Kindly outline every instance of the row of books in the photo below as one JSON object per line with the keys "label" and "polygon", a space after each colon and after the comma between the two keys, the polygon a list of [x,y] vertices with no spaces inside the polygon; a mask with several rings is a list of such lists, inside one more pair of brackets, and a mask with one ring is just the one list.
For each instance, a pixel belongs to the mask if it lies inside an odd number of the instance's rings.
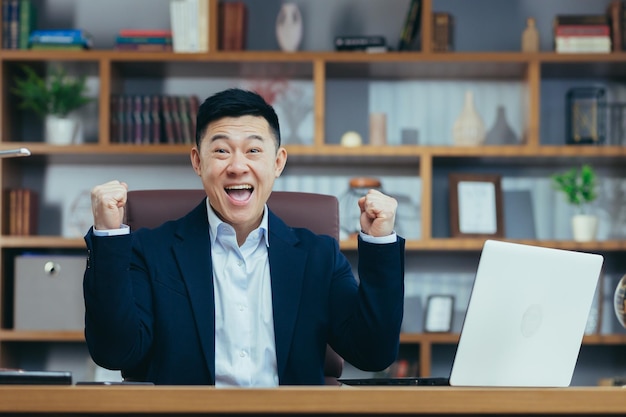
{"label": "row of books", "polygon": [[156,95],[112,95],[111,100],[111,143],[144,145],[142,144],[192,144],[195,140],[196,117],[199,105],[198,97],[194,95],[188,96]]}
{"label": "row of books", "polygon": [[15,188],[6,191],[7,195],[8,229],[8,234],[16,236],[36,235],[38,223],[37,221],[38,211],[38,194],[33,190],[25,188]]}
{"label": "row of books", "polygon": [[118,32],[115,41],[114,50],[121,50],[156,52],[173,51],[173,42],[172,31],[168,29],[123,29]]}
{"label": "row of books", "polygon": [[612,49],[612,44],[611,29],[608,17],[606,15],[599,14],[595,15],[557,15],[554,19],[553,23],[554,37],[554,46],[555,52],[562,53],[609,53]]}
{"label": "row of books", "polygon": [[31,0],[2,0],[2,45],[3,49],[28,49],[29,45],[29,38],[31,31],[35,28],[36,22],[36,10]]}
{"label": "row of books", "polygon": [[172,42],[174,52],[194,53],[203,52],[207,52],[209,48],[208,42],[209,36],[209,8],[208,4],[209,0],[170,0],[170,23],[173,37]]}

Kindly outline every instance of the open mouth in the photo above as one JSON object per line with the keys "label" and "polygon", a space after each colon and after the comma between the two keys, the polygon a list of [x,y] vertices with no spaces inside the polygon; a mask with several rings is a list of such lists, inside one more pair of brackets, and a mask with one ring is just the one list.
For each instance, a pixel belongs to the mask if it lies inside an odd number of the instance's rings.
{"label": "open mouth", "polygon": [[254,189],[250,184],[244,184],[240,185],[236,185],[225,187],[225,190],[231,199],[242,202],[247,201],[251,196]]}

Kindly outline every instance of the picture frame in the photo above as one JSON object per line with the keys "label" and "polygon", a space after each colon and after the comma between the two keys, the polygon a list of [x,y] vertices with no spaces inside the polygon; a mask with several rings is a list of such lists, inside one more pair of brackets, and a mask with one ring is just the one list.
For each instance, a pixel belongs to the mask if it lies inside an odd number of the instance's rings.
{"label": "picture frame", "polygon": [[496,174],[450,173],[449,178],[450,225],[451,237],[471,237],[500,238],[504,237],[503,198],[501,184],[501,176]]}
{"label": "picture frame", "polygon": [[454,310],[454,296],[450,295],[430,295],[427,300],[424,322],[424,332],[450,332],[452,329],[452,322]]}

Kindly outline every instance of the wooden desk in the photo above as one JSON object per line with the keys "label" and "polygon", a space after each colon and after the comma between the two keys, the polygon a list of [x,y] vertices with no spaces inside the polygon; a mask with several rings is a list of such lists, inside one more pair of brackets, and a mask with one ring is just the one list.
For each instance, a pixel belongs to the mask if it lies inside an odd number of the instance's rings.
{"label": "wooden desk", "polygon": [[34,415],[48,413],[71,413],[75,415],[111,415],[118,414],[177,415],[194,414],[198,415],[277,414],[345,414],[368,415],[488,414],[504,415],[509,414],[539,415],[562,414],[617,414],[626,415],[626,390],[618,387],[606,387],[542,389],[514,389],[504,388],[488,389],[433,387],[394,388],[388,387],[361,388],[333,387],[283,387],[276,389],[216,389],[211,387],[86,386],[0,386],[0,413],[20,413]]}

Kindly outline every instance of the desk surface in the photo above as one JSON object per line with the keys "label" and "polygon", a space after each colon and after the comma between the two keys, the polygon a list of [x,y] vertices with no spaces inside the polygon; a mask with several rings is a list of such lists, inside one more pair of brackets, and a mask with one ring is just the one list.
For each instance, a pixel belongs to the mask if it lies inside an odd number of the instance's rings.
{"label": "desk surface", "polygon": [[17,386],[0,385],[0,413],[18,413],[132,414],[136,413],[167,414],[271,414],[284,413],[384,415],[395,414],[520,414],[626,414],[626,390],[618,387],[561,388],[529,389],[505,388],[484,389],[443,387],[404,387],[400,388],[384,387],[353,388],[343,387],[282,387],[275,389],[218,389],[211,387],[131,386]]}

